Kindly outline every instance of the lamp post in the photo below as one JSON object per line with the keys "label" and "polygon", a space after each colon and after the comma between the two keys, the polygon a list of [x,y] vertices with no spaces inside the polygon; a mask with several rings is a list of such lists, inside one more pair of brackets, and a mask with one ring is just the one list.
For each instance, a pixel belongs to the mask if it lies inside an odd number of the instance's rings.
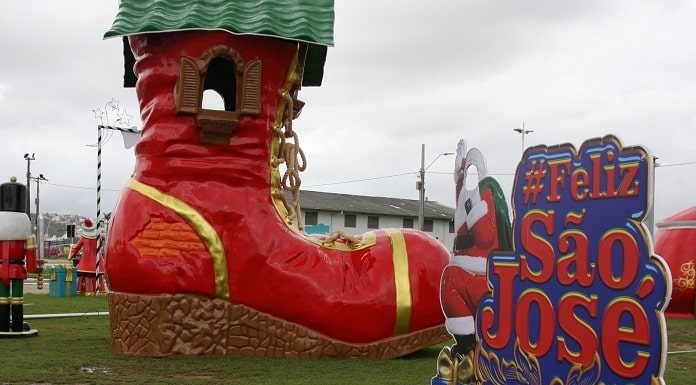
{"label": "lamp post", "polygon": [[515,131],[521,134],[522,136],[522,152],[524,152],[525,148],[524,141],[525,135],[535,131],[533,130],[529,130],[525,129],[525,122],[523,122],[522,128],[514,128],[513,131]]}
{"label": "lamp post", "polygon": [[424,211],[425,189],[425,171],[431,166],[442,156],[452,155],[453,153],[450,152],[438,154],[432,162],[426,167],[424,167],[425,161],[425,144],[422,144],[421,162],[421,166],[419,172],[420,179],[416,186],[419,191],[419,201],[418,226],[419,230],[423,231],[424,217]]}
{"label": "lamp post", "polygon": [[[36,216],[38,222],[38,218],[40,211],[40,198],[39,200],[40,194],[39,196],[40,188],[40,181],[48,181],[44,176],[44,175],[40,173],[38,177],[31,177],[32,180],[33,178],[36,182],[37,186],[35,202],[36,208]],[[38,228],[38,223],[37,226]]]}
{"label": "lamp post", "polygon": [[26,213],[30,218],[30,184],[31,178],[30,165],[32,160],[35,160],[34,153],[32,153],[30,157],[29,153],[25,153],[24,155],[24,159],[27,160],[27,175],[26,173],[27,179],[27,189],[26,204],[25,202],[26,208]]}
{"label": "lamp post", "polygon": [[39,246],[37,252],[38,252],[37,256],[40,260],[44,260],[44,236],[43,221],[43,217],[40,213],[40,181],[46,181],[48,180],[41,174],[37,177],[30,177],[35,180],[37,184],[37,191],[35,200],[36,208],[35,227],[36,231],[35,234],[37,242]]}

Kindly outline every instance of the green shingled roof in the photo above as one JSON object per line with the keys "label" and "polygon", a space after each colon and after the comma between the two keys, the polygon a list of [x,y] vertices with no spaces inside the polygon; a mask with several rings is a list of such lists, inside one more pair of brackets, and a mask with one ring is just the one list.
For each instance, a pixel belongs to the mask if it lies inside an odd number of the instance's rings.
{"label": "green shingled roof", "polygon": [[170,32],[184,30],[225,30],[232,33],[271,36],[309,43],[303,81],[303,85],[320,85],[323,72],[323,66],[326,54],[326,46],[333,46],[333,25],[334,19],[333,0],[121,0],[116,18],[110,30],[105,33],[105,38],[155,32]]}

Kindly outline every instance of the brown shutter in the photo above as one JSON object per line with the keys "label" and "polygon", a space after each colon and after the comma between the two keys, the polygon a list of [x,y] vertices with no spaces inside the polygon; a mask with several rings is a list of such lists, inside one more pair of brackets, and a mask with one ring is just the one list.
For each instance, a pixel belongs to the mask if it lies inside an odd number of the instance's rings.
{"label": "brown shutter", "polygon": [[176,87],[175,95],[177,108],[177,113],[182,114],[189,114],[193,115],[197,114],[200,105],[201,89],[201,84],[200,73],[196,64],[191,60],[187,58],[182,58],[181,61],[179,78]]}
{"label": "brown shutter", "polygon": [[261,110],[261,67],[262,65],[261,60],[257,59],[248,63],[245,68],[243,79],[242,99],[240,113],[244,115],[258,115]]}

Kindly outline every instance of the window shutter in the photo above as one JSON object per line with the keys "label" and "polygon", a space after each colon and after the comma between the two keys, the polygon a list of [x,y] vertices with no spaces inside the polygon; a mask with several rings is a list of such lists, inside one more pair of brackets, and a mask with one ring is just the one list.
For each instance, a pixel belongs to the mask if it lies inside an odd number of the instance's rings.
{"label": "window shutter", "polygon": [[201,91],[201,87],[200,74],[197,66],[192,60],[185,58],[181,58],[180,74],[176,88],[177,89],[176,96],[177,112],[183,114],[190,114],[194,115],[198,113],[200,103]]}
{"label": "window shutter", "polygon": [[243,79],[242,100],[240,112],[244,115],[258,115],[261,110],[261,64],[261,60],[257,59],[248,63],[245,68]]}

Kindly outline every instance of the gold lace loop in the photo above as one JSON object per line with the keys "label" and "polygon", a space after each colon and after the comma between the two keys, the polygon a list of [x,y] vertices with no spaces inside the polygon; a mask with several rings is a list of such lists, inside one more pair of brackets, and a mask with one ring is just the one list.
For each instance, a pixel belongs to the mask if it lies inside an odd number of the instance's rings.
{"label": "gold lace loop", "polygon": [[[289,202],[281,194],[280,198],[289,214],[290,221],[297,219],[298,230],[304,230],[304,224],[301,216],[300,201],[300,189],[301,183],[300,172],[306,171],[307,165],[307,161],[304,152],[300,146],[299,137],[292,127],[292,122],[296,115],[294,108],[295,104],[302,104],[287,91],[283,91],[281,95],[286,105],[285,111],[282,120],[281,127],[276,127],[276,133],[280,139],[280,143],[278,157],[272,161],[275,166],[286,163],[286,170],[281,180],[281,185],[283,190],[291,191],[293,201]],[[292,138],[292,143],[287,140]]]}
{"label": "gold lace loop", "polygon": [[323,241],[323,245],[333,245],[337,240],[341,239],[346,241],[350,245],[354,245],[360,241],[355,237],[345,233],[342,231],[334,231],[326,237]]}

